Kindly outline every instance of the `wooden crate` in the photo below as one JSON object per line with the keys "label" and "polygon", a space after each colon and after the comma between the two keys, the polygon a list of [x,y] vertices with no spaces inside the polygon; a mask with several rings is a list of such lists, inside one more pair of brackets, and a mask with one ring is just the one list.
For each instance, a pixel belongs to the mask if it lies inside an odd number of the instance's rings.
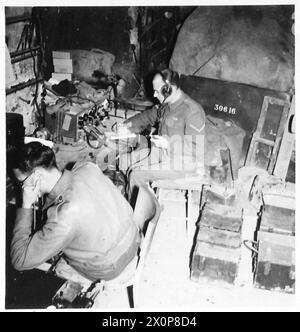
{"label": "wooden crate", "polygon": [[198,282],[206,281],[219,283],[234,284],[238,275],[239,264],[241,255],[241,242],[242,212],[229,206],[214,204],[206,204],[203,209],[199,223],[195,249],[193,253],[191,267],[191,280]]}
{"label": "wooden crate", "polygon": [[254,280],[254,286],[258,288],[285,292],[288,293],[295,293],[295,237],[291,235],[274,233],[262,231],[258,231],[258,254],[256,260],[256,268]]}
{"label": "wooden crate", "polygon": [[[224,245],[218,245],[214,243],[207,243],[203,241],[197,241],[193,256],[191,267],[191,280],[197,282],[213,282],[234,284],[237,276],[240,258],[240,246],[235,248]],[[220,234],[216,235],[216,230],[211,230],[210,241],[217,236],[220,241]],[[231,240],[231,245],[235,242],[241,242],[238,240]],[[203,229],[198,232],[201,233]]]}
{"label": "wooden crate", "polygon": [[227,230],[235,232],[240,232],[242,225],[242,210],[238,208],[227,206],[220,204],[206,204],[202,211],[200,222],[200,227],[204,226],[209,227],[214,227],[212,228]]}
{"label": "wooden crate", "polygon": [[268,205],[264,205],[260,225],[260,230],[268,232],[274,232],[280,234],[295,235],[295,210],[281,207]]}

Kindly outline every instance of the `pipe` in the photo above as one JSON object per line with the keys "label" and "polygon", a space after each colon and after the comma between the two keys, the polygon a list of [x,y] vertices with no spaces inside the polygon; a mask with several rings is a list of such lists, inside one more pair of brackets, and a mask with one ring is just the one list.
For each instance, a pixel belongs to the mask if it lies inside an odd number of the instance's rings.
{"label": "pipe", "polygon": [[[29,58],[33,58],[31,54],[27,54],[29,55],[20,56],[11,60],[11,62],[12,64],[18,62],[22,61]],[[36,56],[35,54],[34,56]]]}
{"label": "pipe", "polygon": [[12,52],[10,54],[11,58],[14,57],[18,57],[16,56],[22,55],[28,53],[34,52],[40,49],[40,46],[36,46],[36,47],[26,49],[18,51]]}
{"label": "pipe", "polygon": [[20,22],[29,20],[31,19],[31,15],[22,15],[18,16],[10,17],[6,18],[6,24],[12,24]]}
{"label": "pipe", "polygon": [[26,82],[22,83],[21,83],[6,90],[6,95],[8,95],[24,88],[28,87],[32,85],[40,82],[44,80],[41,78],[37,80],[36,79],[32,79]]}

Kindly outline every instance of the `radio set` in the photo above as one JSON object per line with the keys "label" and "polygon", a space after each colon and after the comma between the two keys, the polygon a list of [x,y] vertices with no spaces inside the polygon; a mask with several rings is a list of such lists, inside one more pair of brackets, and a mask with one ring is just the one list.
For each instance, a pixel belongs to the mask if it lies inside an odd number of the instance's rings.
{"label": "radio set", "polygon": [[81,139],[85,139],[86,133],[85,126],[98,128],[104,119],[109,117],[109,114],[107,110],[108,106],[108,101],[106,100],[99,105],[95,104],[92,108],[90,105],[65,102],[48,107],[45,113],[45,126],[49,131],[54,142],[66,144],[73,144],[77,142]]}

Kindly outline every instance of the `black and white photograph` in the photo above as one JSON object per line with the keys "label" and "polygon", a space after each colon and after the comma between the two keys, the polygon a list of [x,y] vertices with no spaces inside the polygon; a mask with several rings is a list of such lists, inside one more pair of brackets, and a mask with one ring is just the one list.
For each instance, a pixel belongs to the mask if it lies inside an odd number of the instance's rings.
{"label": "black and white photograph", "polygon": [[[6,179],[6,189],[2,201],[2,288],[1,311],[20,311],[157,312],[258,311],[297,311],[296,262],[296,132],[295,105],[296,87],[295,54],[297,5],[291,1],[247,2],[136,2],[52,2],[7,1],[1,8],[3,40],[2,55],[3,72],[2,147],[3,175]],[[173,317],[154,318],[154,325],[199,327],[199,316]],[[137,320],[119,320],[110,316],[102,321],[102,327],[137,327]],[[147,327],[153,323],[148,316]]]}

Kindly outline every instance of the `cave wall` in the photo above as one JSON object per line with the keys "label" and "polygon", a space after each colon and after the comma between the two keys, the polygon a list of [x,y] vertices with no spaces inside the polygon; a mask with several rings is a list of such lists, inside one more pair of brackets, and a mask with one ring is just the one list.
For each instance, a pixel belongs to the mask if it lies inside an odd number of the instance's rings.
{"label": "cave wall", "polygon": [[213,6],[207,7],[203,6],[196,9],[185,21],[179,33],[170,63],[170,67],[182,74],[198,76],[252,85],[264,88],[287,92],[294,92],[294,36],[292,32],[293,22],[292,18],[294,6]]}
{"label": "cave wall", "polygon": [[[28,82],[30,80],[35,78],[34,67],[34,62],[32,57],[11,64],[11,60],[10,53],[16,51],[19,44],[19,50],[26,46],[24,41],[21,37],[25,26],[28,25],[28,21],[21,21],[16,23],[6,24],[5,28],[6,54],[5,60],[6,62],[6,89],[9,89],[14,86]],[[23,117],[23,121],[26,135],[31,135],[37,126],[37,119],[36,117],[37,113],[36,104],[34,101],[34,96],[37,92],[38,97],[36,102],[40,102],[41,84],[25,87],[15,92],[6,95],[6,112],[13,112],[21,114]],[[6,19],[15,17],[31,15],[32,11],[32,7],[5,7],[5,15]],[[35,57],[35,67],[37,64],[37,57]]]}
{"label": "cave wall", "polygon": [[[44,78],[49,79],[53,71],[52,54],[52,50],[75,49],[81,49],[85,50],[98,49],[111,53],[115,56],[113,72],[119,75],[127,81],[132,81],[132,73],[136,71],[136,65],[134,61],[134,56],[130,44],[136,42],[133,31],[135,14],[133,11],[129,11],[130,7],[102,7],[37,7],[34,9],[38,11],[41,18],[42,32],[45,45],[45,60],[47,64],[47,69]],[[129,88],[128,94],[132,93]]]}
{"label": "cave wall", "polygon": [[130,23],[128,15],[128,7],[37,7],[41,12],[41,17],[42,21],[44,38],[48,48],[55,49],[83,49],[100,48],[115,55],[117,61],[121,61],[128,58],[133,59],[128,46],[130,41],[129,37]]}
{"label": "cave wall", "polygon": [[160,67],[167,67],[170,59],[177,34],[177,29],[188,15],[196,7],[190,6],[151,6],[143,7],[139,6],[107,7],[100,6],[96,7],[34,7],[40,12],[45,48],[45,60],[47,64],[46,78],[50,78],[51,72],[53,71],[51,51],[55,49],[99,49],[112,53],[115,57],[112,72],[122,77],[127,82],[123,97],[132,97],[140,87],[139,82],[141,78],[145,79],[149,72]]}

